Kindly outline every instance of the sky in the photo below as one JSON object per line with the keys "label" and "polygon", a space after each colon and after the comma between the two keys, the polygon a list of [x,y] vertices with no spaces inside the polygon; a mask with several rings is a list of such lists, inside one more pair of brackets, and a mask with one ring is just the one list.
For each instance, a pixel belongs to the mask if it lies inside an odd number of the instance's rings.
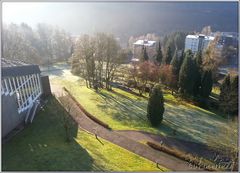
{"label": "sky", "polygon": [[161,2],[149,3],[96,3],[71,2],[73,3],[59,2],[46,3],[40,2],[2,2],[2,17],[3,23],[15,23],[19,24],[23,22],[35,27],[37,23],[45,23],[60,27],[73,34],[101,32],[105,31],[128,37],[130,35],[137,34],[158,32],[158,33],[176,30],[198,30],[206,25],[212,25],[216,30],[233,31],[237,30],[238,12],[237,3],[174,3],[165,3]]}

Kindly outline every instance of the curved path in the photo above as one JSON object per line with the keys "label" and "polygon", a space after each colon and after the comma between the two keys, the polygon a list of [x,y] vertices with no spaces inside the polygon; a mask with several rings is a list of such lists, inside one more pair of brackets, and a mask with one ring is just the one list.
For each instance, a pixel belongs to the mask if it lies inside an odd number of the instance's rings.
{"label": "curved path", "polygon": [[186,153],[190,153],[199,157],[202,157],[211,159],[213,155],[217,153],[219,154],[221,154],[216,151],[208,146],[204,144],[194,142],[186,141],[184,140],[166,136],[153,134],[148,132],[131,130],[119,130],[115,132],[118,132],[120,134],[139,142],[140,141],[148,141],[152,142],[165,144],[165,145],[174,149],[177,149]]}
{"label": "curved path", "polygon": [[198,168],[194,168],[189,165],[189,163],[174,157],[163,152],[157,151],[147,146],[123,135],[116,131],[113,131],[106,129],[93,121],[85,115],[72,99],[68,96],[67,95],[63,96],[59,96],[56,92],[55,95],[58,95],[58,98],[61,103],[65,108],[69,110],[69,105],[71,109],[70,109],[69,113],[73,118],[78,124],[83,129],[95,134],[100,137],[111,142],[132,152],[143,157],[152,161],[171,170],[176,171],[204,171]]}

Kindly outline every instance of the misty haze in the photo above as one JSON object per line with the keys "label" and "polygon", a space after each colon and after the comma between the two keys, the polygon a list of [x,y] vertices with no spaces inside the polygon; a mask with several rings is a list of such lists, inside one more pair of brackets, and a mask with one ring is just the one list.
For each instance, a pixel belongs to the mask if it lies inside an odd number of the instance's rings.
{"label": "misty haze", "polygon": [[1,73],[2,171],[107,171],[129,171],[133,172],[153,171],[163,172],[194,171],[239,171],[238,117],[238,66],[239,62],[238,2],[46,2],[2,2],[1,48]]}

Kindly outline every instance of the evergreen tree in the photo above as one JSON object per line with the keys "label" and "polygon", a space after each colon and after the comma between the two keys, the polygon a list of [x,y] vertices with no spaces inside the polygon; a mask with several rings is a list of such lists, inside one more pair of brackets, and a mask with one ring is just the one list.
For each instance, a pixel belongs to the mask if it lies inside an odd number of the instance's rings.
{"label": "evergreen tree", "polygon": [[174,88],[177,88],[177,85],[179,77],[179,73],[181,65],[180,62],[181,64],[181,59],[180,61],[181,56],[180,59],[177,54],[177,50],[176,48],[172,61],[171,60],[171,65],[172,69],[171,67],[172,73],[172,75],[175,76],[176,80]]}
{"label": "evergreen tree", "polygon": [[232,75],[228,74],[225,78],[220,88],[220,93],[219,102],[220,110],[230,115],[238,115],[238,75]]}
{"label": "evergreen tree", "polygon": [[161,48],[161,44],[159,40],[159,43],[157,51],[156,62],[160,65],[161,65],[163,57]]}
{"label": "evergreen tree", "polygon": [[193,91],[193,95],[196,96],[200,94],[201,83],[202,77],[202,59],[201,52],[197,52],[194,57],[194,65],[193,63],[194,67],[193,67],[195,70],[195,74],[194,72],[195,76],[194,83]]}
{"label": "evergreen tree", "polygon": [[172,52],[170,46],[167,47],[167,48],[165,60],[165,64],[169,65],[172,59]]}
{"label": "evergreen tree", "polygon": [[204,70],[201,82],[201,92],[200,92],[202,97],[204,98],[208,98],[211,93],[213,83],[212,74],[211,70]]}
{"label": "evergreen tree", "polygon": [[238,115],[238,75],[234,75],[232,78],[231,86],[230,95],[231,100],[230,101],[230,111],[231,109],[230,113],[233,115]]}
{"label": "evergreen tree", "polygon": [[146,47],[144,47],[144,61],[148,61],[149,59],[147,52]]}
{"label": "evergreen tree", "polygon": [[152,126],[156,127],[157,126],[162,122],[163,118],[163,114],[165,109],[164,106],[164,101],[163,94],[161,90],[161,88],[159,84],[158,84],[154,86],[151,93],[150,92],[150,97],[148,103],[147,113],[147,117],[150,122]]}
{"label": "evergreen tree", "polygon": [[172,69],[173,74],[177,76],[179,75],[180,67],[180,59],[177,55],[177,49],[176,49],[173,57],[171,61]]}
{"label": "evergreen tree", "polygon": [[187,50],[184,54],[184,58],[183,63],[180,70],[179,77],[179,82],[180,92],[185,94],[189,94],[192,95],[193,93],[193,89],[195,81],[194,81],[196,74],[195,76],[196,69],[194,67],[193,55],[191,51],[192,50]]}
{"label": "evergreen tree", "polygon": [[144,45],[142,48],[140,60],[143,62],[146,61],[150,60],[149,59],[146,48]]}
{"label": "evergreen tree", "polygon": [[201,71],[202,65],[202,55],[201,51],[200,51],[196,53],[195,58],[198,69]]}
{"label": "evergreen tree", "polygon": [[225,113],[229,113],[229,112],[230,104],[229,106],[230,101],[230,97],[229,92],[231,91],[229,91],[231,87],[230,76],[230,74],[228,74],[224,79],[222,84],[220,88],[219,104],[219,106],[220,110],[224,112]]}

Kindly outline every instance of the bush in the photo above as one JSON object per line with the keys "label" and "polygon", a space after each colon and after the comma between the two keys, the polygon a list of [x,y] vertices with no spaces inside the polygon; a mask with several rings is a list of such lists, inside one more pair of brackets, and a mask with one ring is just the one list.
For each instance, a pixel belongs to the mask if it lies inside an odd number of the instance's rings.
{"label": "bush", "polygon": [[163,96],[160,85],[156,84],[158,85],[155,85],[150,95],[149,102],[148,100],[147,117],[148,119],[152,125],[153,126],[157,126],[162,122],[164,110],[164,101]]}

